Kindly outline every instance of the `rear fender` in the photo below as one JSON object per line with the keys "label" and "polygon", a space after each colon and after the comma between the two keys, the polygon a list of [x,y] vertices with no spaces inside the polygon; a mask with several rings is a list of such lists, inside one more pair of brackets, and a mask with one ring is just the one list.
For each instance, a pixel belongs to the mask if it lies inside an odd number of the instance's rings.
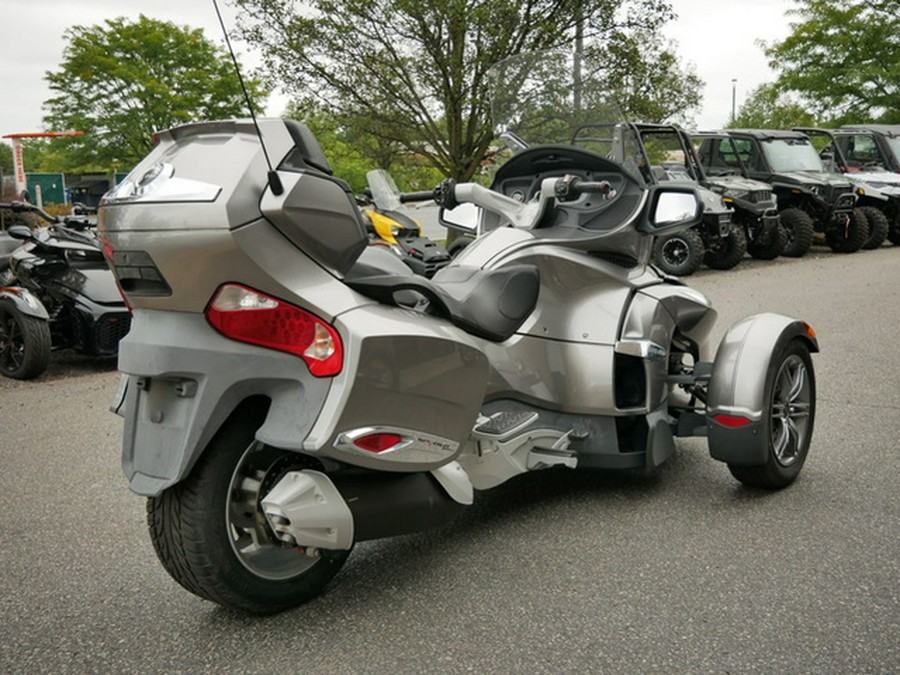
{"label": "rear fender", "polygon": [[330,379],[313,377],[300,359],[288,354],[228,340],[214,331],[201,315],[143,310],[135,310],[133,330],[120,343],[119,368],[126,376],[114,407],[124,418],[122,464],[133,492],[152,497],[186,477],[210,441],[232,413],[249,399],[264,399],[269,402],[263,422],[256,431],[257,441],[290,450],[300,450],[304,439],[318,416],[331,384]]}
{"label": "rear fender", "polygon": [[43,320],[49,320],[49,315],[45,307],[36,296],[25,288],[17,287],[8,287],[4,288],[0,288],[0,299],[8,299],[20,313]]}
{"label": "rear fender", "polygon": [[[812,352],[819,352],[818,342],[812,329],[802,321],[776,313],[764,313],[747,317],[732,326],[720,342],[713,365],[707,399],[707,428],[710,453],[713,458],[730,464],[757,465],[765,463],[768,441],[762,432],[766,378],[773,355],[791,340],[800,339],[806,342]],[[728,427],[714,420],[719,416],[740,417],[751,421],[744,426]]]}

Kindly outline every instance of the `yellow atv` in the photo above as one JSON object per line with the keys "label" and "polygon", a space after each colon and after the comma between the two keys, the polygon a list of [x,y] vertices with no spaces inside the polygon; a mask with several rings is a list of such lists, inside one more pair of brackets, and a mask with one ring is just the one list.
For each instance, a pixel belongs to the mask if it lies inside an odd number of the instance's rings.
{"label": "yellow atv", "polygon": [[434,199],[431,191],[423,192],[401,193],[389,173],[381,169],[367,172],[368,190],[357,198],[366,222],[370,245],[388,246],[417,274],[430,278],[450,261],[450,255],[443,246],[425,237],[420,224],[401,210],[403,203]]}

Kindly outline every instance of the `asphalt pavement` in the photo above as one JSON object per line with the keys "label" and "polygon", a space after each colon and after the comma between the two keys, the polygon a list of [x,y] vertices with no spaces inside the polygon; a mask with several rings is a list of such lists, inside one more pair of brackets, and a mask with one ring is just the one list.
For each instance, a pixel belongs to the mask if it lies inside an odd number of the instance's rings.
{"label": "asphalt pavement", "polygon": [[122,420],[106,411],[118,381],[113,365],[59,353],[49,372],[34,382],[0,381],[0,670],[5,673],[68,672],[377,673],[888,673],[900,671],[900,491],[897,486],[900,451],[900,247],[840,256],[816,248],[803,260],[746,261],[730,272],[701,272],[689,284],[707,293],[721,314],[717,336],[741,316],[768,309],[807,319],[819,334],[822,352],[814,358],[819,390],[817,421],[810,457],[797,483],[774,494],[745,489],[695,440],[680,443],[681,452],[652,475],[554,470],[520,477],[484,494],[457,521],[440,531],[360,544],[322,598],[271,618],[249,617],[220,608],[182,591],[157,562],[146,532],[143,500],[129,492],[118,462]]}

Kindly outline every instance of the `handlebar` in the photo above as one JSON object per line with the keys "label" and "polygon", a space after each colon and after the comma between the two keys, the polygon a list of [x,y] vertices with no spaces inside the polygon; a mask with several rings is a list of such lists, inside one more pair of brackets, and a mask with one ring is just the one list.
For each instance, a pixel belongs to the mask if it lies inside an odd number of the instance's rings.
{"label": "handlebar", "polygon": [[16,201],[12,202],[8,202],[0,203],[0,209],[7,209],[15,213],[23,213],[30,212],[34,213],[49,223],[54,224],[59,223],[58,219],[44,211],[37,206],[27,202]]}
{"label": "handlebar", "polygon": [[428,201],[434,198],[434,191],[418,191],[420,192],[400,193],[399,198],[401,203],[415,202],[420,201]]}
{"label": "handlebar", "polygon": [[588,181],[582,180],[575,176],[567,175],[558,180],[555,186],[555,196],[560,201],[567,201],[577,199],[580,195],[591,193],[609,196],[612,190],[611,184],[607,181]]}

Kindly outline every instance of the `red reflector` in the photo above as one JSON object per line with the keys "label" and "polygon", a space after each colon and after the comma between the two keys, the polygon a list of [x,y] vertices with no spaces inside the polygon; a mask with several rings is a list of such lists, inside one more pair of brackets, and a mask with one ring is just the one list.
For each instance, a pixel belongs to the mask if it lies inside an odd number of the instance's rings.
{"label": "red reflector", "polygon": [[724,426],[733,428],[745,426],[750,424],[751,420],[739,416],[719,415],[712,418],[718,423]]}
{"label": "red reflector", "polygon": [[341,341],[336,329],[305,310],[262,293],[237,284],[226,284],[219,289],[205,312],[207,319],[214,328],[228,338],[297,355],[305,361],[312,375],[321,377],[337,375],[341,370],[343,357]]}
{"label": "red reflector", "polygon": [[370,452],[377,453],[390,449],[403,441],[402,436],[391,433],[373,433],[354,440],[353,444],[362,449]]}

